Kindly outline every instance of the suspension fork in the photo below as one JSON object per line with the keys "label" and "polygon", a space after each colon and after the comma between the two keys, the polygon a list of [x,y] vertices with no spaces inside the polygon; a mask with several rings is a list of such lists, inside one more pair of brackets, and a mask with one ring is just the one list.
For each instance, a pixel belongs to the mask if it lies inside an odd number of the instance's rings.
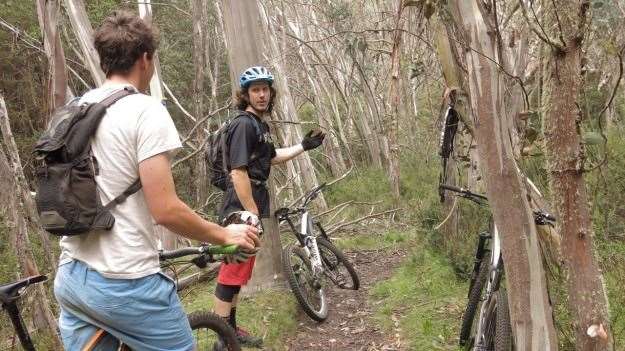
{"label": "suspension fork", "polygon": [[479,234],[478,243],[475,254],[473,270],[472,271],[468,293],[469,295],[473,287],[476,282],[479,272],[483,259],[487,250],[485,249],[487,241],[493,236],[488,232],[483,232]]}
{"label": "suspension fork", "polygon": [[35,351],[35,347],[25,326],[22,317],[15,301],[7,303],[3,303],[2,306],[7,312],[9,315],[12,323],[20,341],[23,348],[27,351]]}

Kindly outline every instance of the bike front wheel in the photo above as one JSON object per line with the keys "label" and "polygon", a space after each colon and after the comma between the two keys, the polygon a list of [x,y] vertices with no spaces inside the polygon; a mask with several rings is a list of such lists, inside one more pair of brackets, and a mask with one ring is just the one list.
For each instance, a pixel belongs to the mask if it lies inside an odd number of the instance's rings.
{"label": "bike front wheel", "polygon": [[469,350],[472,346],[472,337],[474,337],[475,330],[474,325],[475,315],[481,302],[484,287],[488,277],[490,262],[490,255],[485,255],[476,274],[474,285],[470,289],[467,305],[462,317],[462,321],[460,330],[459,341],[460,346],[464,346]]}
{"label": "bike front wheel", "polygon": [[219,316],[213,313],[204,311],[199,311],[188,314],[188,318],[196,343],[196,350],[201,351],[211,351],[215,350],[226,351],[242,351],[237,338],[234,329]]}
{"label": "bike front wheel", "polygon": [[508,301],[505,289],[501,288],[497,292],[496,296],[497,300],[496,324],[495,331],[494,351],[509,351],[513,350],[512,335]]}
{"label": "bike front wheel", "polygon": [[288,282],[292,291],[301,307],[308,316],[314,320],[321,322],[327,318],[328,314],[328,308],[326,298],[319,278],[314,276],[311,263],[303,249],[298,245],[291,243],[284,248],[282,254],[283,267]]}
{"label": "bike front wheel", "polygon": [[338,287],[342,289],[359,290],[359,278],[357,273],[352,265],[341,251],[329,241],[321,237],[317,237],[317,242],[320,254],[324,267],[324,273],[328,279],[334,283]]}

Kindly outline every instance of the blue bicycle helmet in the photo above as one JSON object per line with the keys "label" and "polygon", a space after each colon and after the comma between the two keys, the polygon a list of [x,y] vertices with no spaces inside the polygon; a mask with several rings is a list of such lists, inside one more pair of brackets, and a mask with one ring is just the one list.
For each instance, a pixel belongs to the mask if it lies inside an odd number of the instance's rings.
{"label": "blue bicycle helmet", "polygon": [[265,81],[271,86],[274,80],[273,76],[265,67],[259,66],[255,66],[247,69],[241,74],[240,79],[240,87],[244,89],[248,87],[253,82],[261,81]]}

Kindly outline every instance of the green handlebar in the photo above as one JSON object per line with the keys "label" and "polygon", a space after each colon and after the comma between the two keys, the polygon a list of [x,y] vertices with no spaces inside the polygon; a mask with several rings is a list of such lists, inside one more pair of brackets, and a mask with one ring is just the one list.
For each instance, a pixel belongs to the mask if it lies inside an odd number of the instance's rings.
{"label": "green handlebar", "polygon": [[233,254],[238,253],[239,249],[238,245],[233,244],[231,245],[219,245],[209,246],[209,250],[208,248],[209,253],[214,254],[223,254],[221,255],[228,254]]}

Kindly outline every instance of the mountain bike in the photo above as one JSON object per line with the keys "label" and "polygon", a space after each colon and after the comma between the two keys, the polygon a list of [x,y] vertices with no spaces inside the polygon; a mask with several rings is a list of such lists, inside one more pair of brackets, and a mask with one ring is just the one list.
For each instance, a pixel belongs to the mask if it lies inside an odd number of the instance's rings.
{"label": "mountain bike", "polygon": [[[287,222],[297,241],[286,245],[282,252],[283,267],[290,287],[298,302],[306,314],[313,319],[320,322],[324,321],[328,315],[328,305],[324,290],[324,284],[327,279],[340,289],[358,290],[360,282],[357,274],[353,266],[344,255],[331,241],[320,222],[316,221],[307,208],[311,201],[317,197],[326,184],[324,183],[313,189],[305,196],[301,206],[290,209],[286,207],[278,209],[275,214],[279,221]],[[300,230],[298,231],[292,215],[300,218]]]}
{"label": "mountain bike", "polygon": [[[468,296],[468,302],[462,317],[459,340],[459,344],[467,350],[476,351],[508,351],[513,350],[513,345],[508,302],[506,292],[503,286],[504,266],[504,261],[501,249],[501,237],[491,218],[488,231],[479,234],[475,254],[474,264],[470,280]],[[455,186],[440,184],[439,191],[450,191],[481,206],[488,206],[488,199],[484,196]],[[555,219],[551,214],[541,210],[535,210],[534,215],[535,225],[552,225]],[[475,316],[479,306],[479,313],[476,320]]]}
{"label": "mountain bike", "polygon": [[[235,332],[221,317],[213,313],[205,311],[198,311],[186,315],[192,328],[197,345],[197,350],[212,350],[213,344],[219,337],[226,344],[229,351],[241,351]],[[35,351],[35,347],[31,339],[20,312],[18,303],[27,287],[48,280],[45,275],[33,276],[0,286],[0,301],[4,310],[8,313],[15,331],[24,350],[29,351]],[[169,251],[159,251],[159,258],[163,267],[173,264],[171,260],[187,256],[194,256],[189,262],[200,268],[205,268],[209,263],[223,260],[224,255],[237,253],[239,248],[235,245],[221,246],[202,245],[197,247],[190,247]],[[98,329],[82,350],[89,351],[107,345],[116,344],[115,350],[130,350],[127,346],[116,340],[103,329]]]}

